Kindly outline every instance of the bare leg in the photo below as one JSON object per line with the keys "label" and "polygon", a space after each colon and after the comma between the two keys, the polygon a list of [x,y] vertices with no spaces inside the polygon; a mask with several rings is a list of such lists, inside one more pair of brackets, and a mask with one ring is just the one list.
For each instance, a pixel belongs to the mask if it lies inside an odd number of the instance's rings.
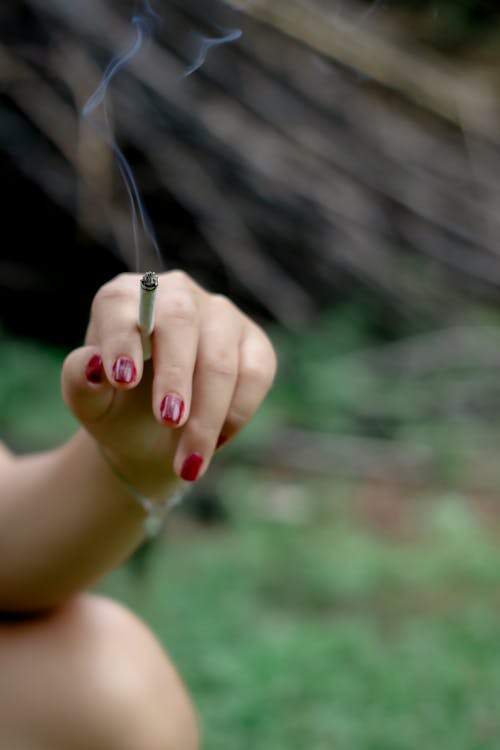
{"label": "bare leg", "polygon": [[144,750],[197,750],[199,745],[197,723],[191,702],[180,679],[161,646],[144,624],[120,605],[101,597],[81,595],[58,611],[31,621],[0,624],[0,750]]}

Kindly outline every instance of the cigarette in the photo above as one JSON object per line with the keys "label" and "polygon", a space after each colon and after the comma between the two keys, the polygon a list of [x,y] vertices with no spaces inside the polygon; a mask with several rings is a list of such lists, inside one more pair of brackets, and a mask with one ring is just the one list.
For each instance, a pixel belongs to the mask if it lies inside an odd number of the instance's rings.
{"label": "cigarette", "polygon": [[144,274],[141,279],[140,286],[139,325],[141,333],[144,362],[148,360],[152,357],[151,338],[155,324],[155,306],[159,279],[156,273],[151,271]]}

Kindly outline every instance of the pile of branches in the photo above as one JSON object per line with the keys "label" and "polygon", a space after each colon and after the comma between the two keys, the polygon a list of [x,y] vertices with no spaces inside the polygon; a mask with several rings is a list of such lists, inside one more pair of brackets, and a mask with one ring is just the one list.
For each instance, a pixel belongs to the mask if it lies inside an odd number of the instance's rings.
{"label": "pile of branches", "polygon": [[[141,236],[139,257],[132,241],[130,204],[113,151],[100,130],[82,118],[82,111],[110,60],[134,44],[133,5],[115,0],[20,0],[2,5],[4,35],[0,48],[0,77],[3,93],[0,148],[13,168],[78,228],[75,242],[94,249],[94,258],[112,254],[118,265],[131,269],[183,267],[208,285],[226,292],[254,313],[293,328],[305,327],[322,308],[361,288],[379,296],[403,317],[420,312],[446,316],[469,300],[496,302],[500,288],[499,212],[500,136],[499,102],[493,73],[452,62],[421,44],[391,18],[390,5],[384,13],[370,12],[370,6],[344,3],[341,15],[325,0],[169,0],[162,9],[162,21],[142,51],[112,79],[106,105],[115,140],[131,167],[157,236],[162,258],[157,257],[147,236]],[[0,264],[0,287],[11,290],[16,263]],[[227,44],[215,43],[236,28],[242,36]],[[52,284],[60,284],[66,267],[51,273]]]}

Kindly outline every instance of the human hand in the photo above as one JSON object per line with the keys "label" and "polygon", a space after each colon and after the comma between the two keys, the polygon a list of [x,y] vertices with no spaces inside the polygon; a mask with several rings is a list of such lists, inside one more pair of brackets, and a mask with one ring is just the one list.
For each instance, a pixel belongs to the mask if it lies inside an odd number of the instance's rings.
{"label": "human hand", "polygon": [[72,351],[65,360],[61,378],[63,398],[69,409],[106,452],[115,467],[147,495],[175,476],[191,482],[205,474],[216,448],[236,436],[255,414],[272,384],[276,371],[276,358],[272,344],[264,331],[225,297],[207,292],[182,271],[173,271],[160,275],[156,303],[155,329],[152,336],[152,360],[144,363],[138,320],[141,275],[123,273],[101,287],[94,298],[84,347]]}

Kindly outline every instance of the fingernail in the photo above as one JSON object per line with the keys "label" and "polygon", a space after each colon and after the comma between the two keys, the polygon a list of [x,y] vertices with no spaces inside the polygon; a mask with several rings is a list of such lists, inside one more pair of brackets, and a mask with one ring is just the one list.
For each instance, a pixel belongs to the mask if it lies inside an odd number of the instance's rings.
{"label": "fingernail", "polygon": [[183,400],[179,396],[172,394],[167,394],[163,400],[160,409],[162,420],[177,425],[180,423],[184,412],[185,405]]}
{"label": "fingernail", "polygon": [[197,478],[201,467],[203,462],[203,459],[201,455],[197,453],[193,453],[188,456],[185,460],[182,466],[180,475],[183,480],[190,481],[195,481]]}
{"label": "fingernail", "polygon": [[227,435],[223,434],[220,434],[216,445],[216,449],[217,449],[223,446],[228,440],[228,439]]}
{"label": "fingernail", "polygon": [[105,377],[102,359],[99,355],[94,355],[89,361],[86,367],[85,372],[85,376],[87,381],[95,384],[99,384],[103,382]]}
{"label": "fingernail", "polygon": [[137,378],[137,371],[135,365],[132,360],[127,357],[119,357],[115,362],[113,366],[113,374],[114,380],[118,383],[130,384]]}

